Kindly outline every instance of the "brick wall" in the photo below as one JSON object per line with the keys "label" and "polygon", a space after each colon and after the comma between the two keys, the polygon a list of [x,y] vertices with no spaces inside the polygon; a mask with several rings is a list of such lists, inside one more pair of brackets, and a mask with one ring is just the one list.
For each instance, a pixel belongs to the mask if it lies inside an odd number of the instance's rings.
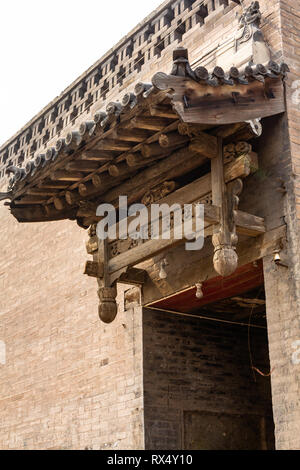
{"label": "brick wall", "polygon": [[[86,235],[72,222],[26,225],[18,225],[9,214],[8,209],[0,205],[0,232],[1,246],[0,269],[0,341],[5,342],[7,353],[5,366],[0,359],[0,448],[120,448],[135,449],[144,447],[143,420],[141,329],[141,314],[139,310],[120,313],[113,325],[105,326],[99,322],[97,314],[98,301],[96,283],[82,275],[86,255],[84,244]],[[290,167],[292,161],[295,178],[288,181],[289,191],[286,199],[279,202],[276,194],[276,210],[285,204],[290,233],[292,269],[282,287],[283,277],[266,269],[269,328],[270,332],[271,362],[275,369],[273,374],[275,421],[277,426],[278,446],[298,446],[295,421],[299,422],[297,395],[299,388],[298,369],[291,365],[292,344],[299,339],[299,239],[294,223],[296,210],[299,218],[299,143],[297,139],[299,106],[296,102],[299,73],[297,41],[299,1],[261,0],[262,29],[276,60],[280,60],[283,53],[292,70],[287,87],[288,93],[288,113],[292,160],[287,135],[283,136],[283,148],[271,150]],[[225,9],[220,4],[205,21],[203,26],[194,25],[181,37],[181,44],[189,49],[191,63],[205,61],[205,54],[229,35],[237,22],[236,13],[241,11],[232,1]],[[144,365],[149,375],[145,378],[146,396],[147,446],[182,444],[182,426],[178,425],[179,413],[192,411],[184,400],[181,410],[170,407],[166,428],[161,428],[161,436],[151,434],[150,400],[165,400],[165,389],[149,390],[150,373],[149,364],[165,363],[163,354],[151,359],[146,348]],[[151,61],[108,95],[112,101],[131,88],[139,80],[147,82],[156,71],[169,71],[172,60],[172,51],[180,41],[175,40],[162,51],[160,59]],[[157,326],[148,324],[146,313],[144,337],[148,345]],[[225,403],[238,414],[242,411],[231,398],[228,387]],[[233,359],[229,349],[224,352],[213,341],[210,348],[216,348],[214,354]],[[231,346],[236,339],[232,331],[224,330],[224,343]],[[282,383],[287,383],[290,378],[290,401],[288,393],[282,406]],[[229,368],[227,386],[232,385],[232,362],[224,365]],[[193,410],[200,411],[196,391],[192,398]],[[157,349],[167,354],[166,345],[156,339]],[[173,335],[169,338],[182,346],[186,340]],[[164,405],[155,407],[152,417],[168,408]],[[185,322],[188,333],[195,340],[194,330]],[[153,374],[163,371],[159,378],[165,374],[166,369],[155,368]],[[91,113],[100,107],[97,102],[90,108]],[[250,380],[245,370],[243,377],[244,384]],[[184,350],[179,348],[182,354],[175,361],[183,361]],[[185,392],[193,387],[188,378]],[[163,440],[170,430],[171,442]],[[246,345],[238,335],[240,349]],[[162,327],[158,337],[166,339]],[[284,302],[287,287],[290,301]],[[282,27],[284,34],[284,42],[280,36]],[[183,324],[172,318],[180,328]],[[249,413],[249,401],[244,408]]]}
{"label": "brick wall", "polygon": [[[144,309],[143,316],[144,358],[145,430],[146,449],[239,449],[272,447],[272,422],[270,380],[259,376],[254,380],[250,365],[250,358],[248,346],[248,331],[245,327],[204,321],[196,318],[186,317]],[[252,329],[250,334],[254,365],[263,371],[269,370],[269,361],[266,330]],[[251,429],[257,429],[256,437],[251,436]]]}
{"label": "brick wall", "polygon": [[300,140],[299,136],[300,126],[300,44],[299,42],[300,28],[299,22],[300,18],[300,0],[281,0],[280,3],[282,41],[282,48],[284,60],[289,64],[291,71],[288,77],[286,86],[287,96],[287,114],[289,126],[290,143],[292,159],[295,190],[296,208],[297,217],[300,222]]}
{"label": "brick wall", "polygon": [[100,322],[98,316],[97,283],[83,275],[83,268],[87,257],[84,244],[88,235],[71,222],[28,225],[19,225],[12,217],[8,217],[6,208],[0,207],[1,222],[0,229],[1,248],[0,265],[0,340],[6,344],[6,364],[0,364],[0,449],[7,449],[118,449],[122,448],[133,449],[143,448],[143,418],[141,336],[141,314],[140,310],[124,312],[122,308],[122,295],[119,296],[120,312],[116,321],[111,325],[107,326]]}
{"label": "brick wall", "polygon": [[[264,261],[265,280],[269,344],[272,373],[272,387],[273,409],[275,425],[276,448],[281,450],[300,449],[300,411],[299,398],[300,382],[299,378],[300,364],[298,360],[297,349],[300,339],[300,242],[299,231],[300,209],[300,142],[299,138],[300,120],[300,47],[299,38],[300,0],[280,0],[280,19],[278,31],[274,30],[274,36],[282,55],[283,60],[288,63],[291,70],[286,83],[286,100],[287,104],[286,127],[283,137],[283,146],[280,153],[282,176],[287,192],[283,197],[285,220],[288,232],[287,243],[283,253],[289,268],[275,267],[272,257],[267,257]],[[272,152],[277,153],[278,147],[274,144]]]}

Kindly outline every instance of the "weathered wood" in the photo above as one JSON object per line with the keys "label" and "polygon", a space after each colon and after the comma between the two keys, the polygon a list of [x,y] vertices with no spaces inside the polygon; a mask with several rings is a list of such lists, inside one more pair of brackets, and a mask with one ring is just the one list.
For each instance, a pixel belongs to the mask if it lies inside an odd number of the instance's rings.
{"label": "weathered wood", "polygon": [[176,151],[170,156],[159,162],[158,164],[143,171],[129,180],[121,184],[116,188],[111,189],[107,193],[103,195],[103,200],[106,202],[118,203],[118,198],[120,194],[127,194],[130,202],[137,201],[140,196],[142,197],[148,189],[157,185],[166,180],[171,179],[188,172],[201,165],[206,160],[201,155],[189,152],[188,149],[181,149]]}
{"label": "weathered wood", "polygon": [[71,191],[67,191],[65,194],[65,199],[67,203],[67,204],[71,205],[71,206],[75,204],[80,200],[80,196],[76,193]]}
{"label": "weathered wood", "polygon": [[125,163],[121,163],[117,165],[110,165],[108,169],[108,172],[110,176],[115,178],[118,177],[120,178],[125,177],[130,175],[130,170],[127,164]]}
{"label": "weathered wood", "polygon": [[144,158],[140,153],[131,153],[133,154],[128,154],[126,158],[126,161],[129,167],[133,167],[138,165],[142,163]]}
{"label": "weathered wood", "polygon": [[103,322],[108,324],[112,322],[115,318],[117,314],[117,307],[116,300],[117,292],[116,287],[111,287],[111,283],[109,273],[109,265],[108,244],[108,241],[98,241],[98,250],[94,256],[94,260],[99,264],[103,265],[103,278],[98,280],[99,285],[99,289],[98,293],[100,302],[99,305],[99,317]]}
{"label": "weathered wood", "polygon": [[35,196],[24,196],[24,197],[14,201],[14,204],[18,206],[21,205],[39,205],[45,203],[47,199],[46,200],[46,195],[45,197]]}
{"label": "weathered wood", "polygon": [[64,211],[62,210],[66,209],[66,205],[65,201],[61,198],[55,197],[53,201],[54,207],[59,211]]}
{"label": "weathered wood", "polygon": [[94,278],[102,278],[104,274],[104,267],[103,263],[96,262],[92,261],[88,261],[85,266],[84,274]]}
{"label": "weathered wood", "polygon": [[191,137],[195,137],[199,134],[201,135],[203,131],[210,128],[211,126],[203,124],[190,124],[183,122],[179,122],[178,127],[178,131],[180,135],[188,136]]}
{"label": "weathered wood", "polygon": [[85,176],[81,173],[77,172],[69,172],[62,170],[58,170],[51,174],[50,176],[53,181],[79,181]]}
{"label": "weathered wood", "polygon": [[101,187],[103,184],[103,180],[104,178],[99,175],[101,174],[94,174],[92,177],[92,182],[94,187],[97,188],[101,188]]}
{"label": "weathered wood", "polygon": [[[202,251],[190,252],[188,258],[184,246],[178,246],[165,253],[166,258],[172,265],[172,275],[167,282],[163,283],[158,278],[153,260],[149,260],[141,265],[141,269],[144,269],[148,275],[143,286],[143,305],[148,305],[161,299],[190,288],[203,279],[209,280],[215,278],[216,274],[213,265],[211,261],[213,253],[213,249],[209,240]],[[245,266],[273,253],[276,248],[281,245],[282,240],[286,240],[286,226],[284,225],[255,238],[245,240],[240,242],[237,247],[237,251],[239,262],[239,267]]]}
{"label": "weathered wood", "polygon": [[12,192],[0,192],[0,201],[2,201],[7,199],[11,200],[9,199],[12,199],[13,195]]}
{"label": "weathered wood", "polygon": [[189,137],[187,136],[183,136],[179,134],[176,132],[171,132],[173,133],[166,134],[162,134],[159,138],[159,143],[161,147],[165,148],[178,146],[184,144],[189,141]]}
{"label": "weathered wood", "polygon": [[198,132],[198,133],[197,137],[192,140],[190,144],[189,149],[191,152],[196,152],[206,157],[211,159],[216,157],[218,152],[218,142],[216,137],[210,135],[203,132]]}
{"label": "weathered wood", "polygon": [[68,163],[65,167],[67,171],[77,171],[90,173],[98,169],[99,168],[99,164],[98,162],[90,161],[81,161],[77,160],[79,161],[75,161]]}
{"label": "weathered wood", "polygon": [[[249,126],[245,123],[234,123],[236,124],[231,124],[219,127],[218,129],[212,132],[212,134],[218,137],[220,137],[224,139],[232,135],[237,133],[239,131],[244,129],[248,127]],[[249,139],[253,138],[253,134],[249,135]]]}
{"label": "weathered wood", "polygon": [[122,152],[129,151],[132,147],[129,143],[122,141],[115,140],[111,139],[103,139],[96,144],[95,148],[98,150],[104,150]]}
{"label": "weathered wood", "polygon": [[[152,240],[146,241],[140,245],[117,256],[109,260],[108,265],[110,274],[120,270],[125,267],[129,267],[134,266],[144,261],[157,255],[163,251],[176,245],[184,242],[184,240],[179,240],[174,238],[174,227],[171,231],[171,239],[165,240]],[[213,224],[219,222],[219,208],[209,205],[204,206],[206,236],[212,233],[206,230]]]}
{"label": "weathered wood", "polygon": [[142,129],[154,131],[159,131],[166,127],[168,123],[167,121],[162,118],[152,117],[142,117],[138,116],[138,117],[132,119],[127,123],[126,127],[129,129]]}
{"label": "weathered wood", "polygon": [[63,189],[68,188],[69,184],[66,182],[62,182],[47,180],[43,180],[38,183],[38,188],[53,189]]}
{"label": "weathered wood", "polygon": [[17,220],[21,223],[36,223],[48,221],[57,221],[62,220],[66,218],[71,218],[75,219],[75,211],[71,208],[69,212],[61,212],[56,210],[53,205],[48,206],[34,205],[26,205],[26,207],[15,207],[11,208],[11,212]]}
{"label": "weathered wood", "polygon": [[142,129],[135,129],[134,133],[132,130],[128,129],[124,129],[120,128],[122,129],[116,129],[110,134],[111,138],[130,142],[135,142],[139,143],[144,141],[149,137],[149,133],[146,131]]}
{"label": "weathered wood", "polygon": [[238,263],[238,258],[234,248],[236,244],[236,239],[233,240],[231,223],[232,213],[232,209],[229,204],[227,187],[225,181],[223,154],[223,140],[218,137],[218,150],[216,158],[212,158],[211,165],[212,198],[213,204],[221,208],[220,226],[214,228],[214,233],[212,241],[215,248],[213,261],[216,272],[224,277],[231,275],[237,269]]}
{"label": "weathered wood", "polygon": [[243,155],[236,159],[227,166],[225,166],[225,180],[229,180],[229,176],[231,181],[238,178],[244,178],[257,171],[259,167],[257,154],[253,152]]}
{"label": "weathered wood", "polygon": [[90,193],[95,192],[95,188],[96,189],[92,181],[87,181],[89,182],[81,183],[79,184],[78,189],[79,194],[83,197],[87,197]]}
{"label": "weathered wood", "polygon": [[92,149],[94,150],[86,150],[81,153],[80,158],[82,160],[89,160],[99,162],[108,162],[112,160],[113,160],[114,156],[110,153],[105,151],[98,150]]}
{"label": "weathered wood", "polygon": [[155,116],[163,118],[172,119],[178,119],[178,118],[177,114],[173,111],[171,107],[166,105],[153,105],[149,107],[149,109],[151,116]]}
{"label": "weathered wood", "polygon": [[[283,84],[281,78],[274,80],[266,78],[264,84],[254,80],[247,85],[235,83],[231,86],[225,85],[219,85],[217,96],[214,87],[209,85],[204,85],[186,77],[175,76],[158,73],[153,78],[156,87],[162,90],[173,89],[173,107],[184,123],[221,125],[232,124],[270,116],[281,113],[285,111],[284,90]],[[188,107],[186,104],[186,98],[188,95]]]}
{"label": "weathered wood", "polygon": [[55,196],[59,191],[59,190],[43,188],[30,188],[27,190],[27,194],[31,196],[43,196],[45,197],[50,196],[48,197]]}
{"label": "weathered wood", "polygon": [[127,272],[122,273],[118,279],[118,283],[119,282],[123,284],[134,285],[140,286],[143,285],[146,280],[146,275],[147,273],[143,270],[135,268],[131,268],[127,270],[125,271]]}
{"label": "weathered wood", "polygon": [[251,215],[242,211],[235,211],[234,217],[237,228],[238,233],[249,236],[257,236],[261,234],[266,232],[265,224],[264,223],[264,219],[253,215]]}
{"label": "weathered wood", "polygon": [[163,150],[159,143],[154,143],[150,145],[143,145],[141,149],[141,152],[144,158],[149,158],[154,156],[158,156],[166,152],[165,151],[164,148]]}

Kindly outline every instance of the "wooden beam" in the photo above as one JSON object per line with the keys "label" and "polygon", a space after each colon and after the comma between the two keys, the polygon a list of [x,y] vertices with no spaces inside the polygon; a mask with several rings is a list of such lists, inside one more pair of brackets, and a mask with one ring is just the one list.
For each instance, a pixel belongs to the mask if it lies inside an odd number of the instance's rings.
{"label": "wooden beam", "polygon": [[67,164],[65,168],[66,168],[67,171],[78,171],[86,173],[90,173],[98,169],[99,167],[99,162],[91,161],[81,161],[77,160]]}
{"label": "wooden beam", "polygon": [[44,189],[42,188],[49,189],[56,189],[61,190],[65,189],[69,187],[69,183],[65,182],[61,182],[48,180],[43,180],[38,183],[38,188]]}
{"label": "wooden beam", "polygon": [[32,196],[40,196],[49,197],[54,196],[59,193],[59,189],[54,190],[56,189],[40,188],[29,188],[26,193],[27,195]]}
{"label": "wooden beam", "polygon": [[95,147],[98,150],[106,150],[111,151],[124,152],[129,151],[132,147],[133,146],[129,143],[122,141],[115,140],[111,139],[103,139],[98,142]]}
{"label": "wooden beam", "polygon": [[94,150],[85,150],[85,151],[81,153],[80,158],[82,160],[89,160],[99,162],[107,162],[111,161],[115,157],[111,153],[99,150],[98,150],[92,149]]}
{"label": "wooden beam", "polygon": [[161,134],[159,138],[159,143],[161,147],[165,148],[178,146],[186,143],[190,140],[188,136],[183,136],[176,132],[172,132],[168,134]]}
{"label": "wooden beam", "polygon": [[[161,183],[167,180],[175,177],[201,165],[203,157],[198,154],[192,155],[185,151],[185,148],[177,151],[169,157],[165,158],[168,160],[167,166],[162,162],[137,174],[129,180],[122,183],[118,186],[108,190],[105,194],[105,189],[108,175],[98,176],[102,187],[97,186],[91,194],[104,195],[100,197],[105,202],[113,203],[118,207],[118,198],[120,194],[127,194],[129,203],[135,202],[142,199],[147,192]],[[197,201],[204,198],[210,201],[212,188],[211,181],[211,174],[209,173],[186,186],[179,189],[162,201],[170,205],[177,203],[183,204]],[[225,182],[228,183],[238,178],[245,178],[253,171],[255,171],[255,167],[252,161],[254,157],[257,164],[257,155],[252,153],[249,155],[244,155],[225,165],[224,170]],[[96,212],[96,204],[93,212]]]}
{"label": "wooden beam", "polygon": [[[184,246],[182,245],[174,248],[165,254],[166,259],[172,267],[172,277],[168,278],[168,282],[162,283],[157,274],[157,268],[153,260],[149,260],[141,265],[140,268],[145,270],[148,275],[145,283],[143,286],[143,306],[152,303],[190,288],[200,281],[209,280],[215,278],[216,274],[212,262],[213,248],[208,240],[203,250],[201,251],[190,252],[188,257]],[[286,225],[267,232],[255,238],[247,239],[239,243],[237,247],[237,251],[240,267],[256,261],[266,256],[273,254],[274,250],[280,246],[282,241],[286,239],[287,233]]]}
{"label": "wooden beam", "polygon": [[40,205],[45,203],[47,199],[46,196],[42,197],[38,196],[26,196],[24,197],[14,201],[14,204],[18,206],[23,205]]}
{"label": "wooden beam", "polygon": [[174,76],[158,73],[152,78],[154,85],[161,90],[172,89],[173,97],[172,101],[173,107],[184,123],[213,125],[217,126],[238,123],[242,121],[247,121],[279,114],[285,111],[284,88],[281,75],[276,81],[266,77],[263,84],[256,80],[250,81],[248,85],[240,84],[235,83],[233,86],[223,85],[219,85],[217,95],[214,87],[208,84],[199,83],[192,79],[187,77]]}
{"label": "wooden beam", "polygon": [[[135,248],[128,250],[113,258],[109,259],[108,263],[109,273],[111,274],[120,270],[125,267],[132,267],[146,260],[155,256],[161,252],[177,244],[182,244],[185,240],[179,240],[174,238],[174,227],[171,231],[171,239],[165,240],[152,240],[146,241]],[[219,208],[211,205],[204,205],[204,211],[206,235],[212,234],[208,230],[211,225],[219,222]]]}
{"label": "wooden beam", "polygon": [[178,115],[175,113],[170,105],[153,105],[149,107],[149,109],[151,116],[153,116],[170,119],[178,119]]}
{"label": "wooden beam", "polygon": [[266,232],[265,224],[264,219],[241,211],[235,211],[234,217],[237,230],[239,234],[255,237],[260,235]]}
{"label": "wooden beam", "polygon": [[130,142],[135,142],[139,143],[144,141],[149,137],[149,133],[146,131],[142,129],[135,129],[134,132],[132,130],[128,129],[124,129],[120,128],[122,129],[116,129],[110,134],[111,138]]}
{"label": "wooden beam", "polygon": [[141,149],[141,152],[144,158],[148,158],[161,155],[165,153],[165,152],[164,148],[163,150],[159,143],[152,143],[154,144],[147,145],[143,145]]}
{"label": "wooden beam", "polygon": [[132,119],[127,123],[126,127],[129,129],[143,129],[153,131],[159,131],[166,127],[167,125],[167,121],[162,118],[152,117],[142,117],[138,116],[138,117]]}
{"label": "wooden beam", "polygon": [[192,140],[190,144],[189,149],[191,152],[196,152],[210,159],[217,157],[218,151],[218,142],[217,138],[211,135],[199,131],[196,137]]}
{"label": "wooden beam", "polygon": [[[223,277],[229,276],[235,272],[238,265],[238,258],[235,249],[237,243],[236,230],[233,220],[234,209],[236,209],[237,202],[239,201],[237,197],[238,193],[238,188],[235,192],[234,187],[242,180],[238,180],[226,186],[224,167],[223,146],[223,142],[222,138],[218,137],[218,152],[216,157],[212,159],[211,164],[212,198],[213,203],[221,208],[220,226],[214,228],[214,232],[212,242],[215,248],[213,261],[216,272]],[[235,206],[233,206],[233,201],[235,201]]]}
{"label": "wooden beam", "polygon": [[166,180],[171,179],[184,174],[200,166],[206,160],[201,155],[191,153],[186,149],[181,149],[176,151],[170,156],[162,160],[156,165],[141,172],[127,181],[121,184],[116,188],[111,189],[107,193],[103,195],[103,201],[118,204],[118,198],[120,194],[124,194],[128,195],[128,202],[136,201],[145,194],[148,189]]}
{"label": "wooden beam", "polygon": [[77,172],[68,172],[63,170],[59,170],[57,171],[56,171],[51,175],[51,179],[54,181],[79,181],[85,176],[81,173]]}

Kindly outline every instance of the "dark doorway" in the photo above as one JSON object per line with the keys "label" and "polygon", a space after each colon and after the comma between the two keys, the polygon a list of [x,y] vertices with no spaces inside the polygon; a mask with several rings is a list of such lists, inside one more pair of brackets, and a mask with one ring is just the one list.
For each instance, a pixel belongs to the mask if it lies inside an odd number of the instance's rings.
{"label": "dark doorway", "polygon": [[[150,307],[144,310],[144,372],[146,449],[219,450],[263,450],[274,449],[274,430],[271,399],[270,366],[268,347],[264,286],[260,263],[256,263],[250,270],[249,265],[231,285],[226,282],[221,289],[218,278],[204,288],[207,298],[213,299],[212,285],[218,286],[216,292],[217,300],[207,303],[200,299],[201,306],[196,307],[195,296],[195,289],[179,294],[177,304],[176,297],[168,298],[165,305],[169,308],[164,309],[164,301],[159,302],[159,307]],[[220,291],[226,292],[233,289],[231,297],[224,297]]]}

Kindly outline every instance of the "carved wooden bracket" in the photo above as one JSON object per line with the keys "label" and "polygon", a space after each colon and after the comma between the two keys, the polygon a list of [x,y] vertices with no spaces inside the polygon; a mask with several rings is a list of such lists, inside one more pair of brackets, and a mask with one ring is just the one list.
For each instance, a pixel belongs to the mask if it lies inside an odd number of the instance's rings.
{"label": "carved wooden bracket", "polygon": [[219,139],[219,149],[218,156],[212,160],[212,183],[213,203],[219,206],[221,210],[220,224],[214,230],[212,241],[215,248],[213,261],[216,272],[222,276],[226,277],[234,273],[238,266],[238,257],[236,251],[236,246],[238,242],[236,227],[236,218],[239,202],[239,197],[243,188],[243,182],[239,178],[226,185],[224,171],[224,152],[222,139]]}
{"label": "carved wooden bracket", "polygon": [[117,291],[117,282],[131,285],[142,286],[146,279],[146,272],[140,269],[126,267],[114,273],[109,273],[109,260],[111,255],[108,240],[102,241],[98,239],[96,231],[96,224],[93,224],[89,230],[89,239],[86,245],[87,253],[93,256],[93,261],[87,261],[85,268],[84,274],[97,279],[99,287],[98,291],[99,301],[99,316],[102,321],[107,324],[112,323],[116,317],[118,308],[116,303]]}
{"label": "carved wooden bracket", "polygon": [[86,245],[87,253],[93,256],[93,261],[87,261],[84,274],[97,279],[99,287],[98,293],[99,299],[99,318],[105,323],[111,323],[116,318],[117,312],[117,305],[116,300],[117,292],[116,285],[112,286],[108,270],[108,241],[102,241],[98,239],[96,231],[96,224],[93,224],[89,230],[89,239]]}

